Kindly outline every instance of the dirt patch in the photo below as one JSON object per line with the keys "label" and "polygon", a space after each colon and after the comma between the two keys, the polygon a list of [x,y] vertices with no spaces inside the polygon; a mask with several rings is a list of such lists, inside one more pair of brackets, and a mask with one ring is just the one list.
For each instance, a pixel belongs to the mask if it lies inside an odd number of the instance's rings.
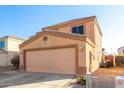
{"label": "dirt patch", "polygon": [[95,76],[99,77],[103,76],[101,77],[111,77],[120,76],[124,76],[124,68],[101,68],[99,69],[95,72]]}
{"label": "dirt patch", "polygon": [[[119,67],[117,68],[101,68],[96,71],[93,77],[93,83],[92,88],[115,88],[115,77],[118,76],[124,76],[124,68]],[[76,88],[86,88],[86,85],[81,85],[77,84],[75,79],[71,80],[66,86],[63,87]]]}

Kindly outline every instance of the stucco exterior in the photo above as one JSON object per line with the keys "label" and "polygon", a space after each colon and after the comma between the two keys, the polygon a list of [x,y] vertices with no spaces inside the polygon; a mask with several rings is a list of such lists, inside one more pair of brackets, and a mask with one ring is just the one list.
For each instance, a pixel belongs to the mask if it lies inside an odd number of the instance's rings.
{"label": "stucco exterior", "polygon": [[[32,51],[27,51],[26,54],[26,61],[27,71],[38,72],[40,71],[50,73],[56,73],[69,74],[67,73],[71,74],[75,74],[75,70],[76,72],[75,67],[76,69],[75,60],[76,60],[75,57],[75,48],[59,48],[55,49],[48,49],[44,50]],[[36,63],[37,61],[37,65]]]}
{"label": "stucco exterior", "polygon": [[7,51],[15,51],[19,52],[19,45],[24,42],[24,40],[20,40],[11,38],[8,38],[7,43],[8,41],[7,46]]}
{"label": "stucco exterior", "polygon": [[19,38],[14,36],[4,36],[6,37],[2,37],[1,36],[0,41],[3,41],[5,44],[3,48],[1,48],[0,53],[0,67],[3,67],[13,65],[11,64],[11,60],[15,55],[19,55],[19,46],[23,41],[24,43],[24,39]]}
{"label": "stucco exterior", "polygon": [[[47,51],[45,55],[46,55],[46,56],[42,55],[41,58],[45,60],[44,58],[47,56],[47,59],[48,60],[52,59],[48,56],[51,52],[51,50],[54,50],[54,53],[60,55],[56,58],[53,54],[51,57],[55,59],[55,67],[58,67],[58,63],[60,64],[67,64],[67,70],[66,69],[64,70],[60,69],[66,74],[71,74],[71,72],[68,72],[68,70],[72,71],[72,64],[75,63],[75,66],[73,66],[73,69],[75,69],[75,73],[72,73],[73,74],[80,75],[84,75],[88,72],[90,71],[94,72],[95,70],[99,68],[99,64],[102,57],[101,50],[102,52],[102,34],[100,28],[98,28],[98,23],[97,25],[96,17],[92,16],[94,17],[89,17],[87,18],[70,21],[62,23],[44,28],[43,27],[43,31],[38,33],[34,36],[20,45],[20,66],[24,68],[25,71],[29,71],[27,69],[29,68],[27,64],[27,62],[30,62],[29,66],[30,65],[35,65],[40,66],[42,64],[41,68],[39,67],[37,72],[46,72],[43,70],[43,66],[49,65],[49,66],[45,68],[47,72],[51,68],[51,71],[55,73],[59,73],[58,70],[59,69],[56,69],[52,71],[52,69],[49,64],[47,62],[49,61],[45,61],[42,65],[43,60],[42,59],[41,63],[36,63],[33,61],[37,60],[36,58],[40,59],[41,61],[40,57],[38,57],[43,51]],[[73,34],[71,30],[72,26],[83,25],[84,27],[84,33],[83,35]],[[62,63],[61,62],[56,59],[59,58],[59,57],[65,59],[65,61]],[[66,53],[66,51],[65,51],[67,48],[70,49],[75,49],[71,51]],[[71,59],[66,60],[66,55],[69,58],[68,54],[69,56],[70,54]],[[33,54],[30,55],[31,51],[35,51],[35,55]],[[31,71],[35,71],[36,68],[35,67],[31,69]],[[45,42],[44,37],[47,37],[48,40],[46,41]],[[58,49],[59,49],[59,53],[55,50]],[[38,52],[36,54],[36,51],[41,51],[40,53]],[[99,51],[99,55],[98,57],[98,53]],[[99,40],[97,39],[98,37],[99,39]],[[72,57],[75,56],[75,58]],[[67,61],[68,63],[68,64],[66,63]],[[39,64],[41,64],[40,65],[36,65]],[[64,50],[65,52],[63,53]]]}
{"label": "stucco exterior", "polygon": [[8,59],[7,52],[2,50],[0,50],[0,66],[3,66],[8,65]]}

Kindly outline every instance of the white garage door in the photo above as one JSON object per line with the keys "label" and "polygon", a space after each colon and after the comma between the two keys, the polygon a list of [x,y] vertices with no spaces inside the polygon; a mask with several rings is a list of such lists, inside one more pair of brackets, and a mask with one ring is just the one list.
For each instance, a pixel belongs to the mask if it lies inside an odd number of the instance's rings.
{"label": "white garage door", "polygon": [[27,71],[36,72],[40,72],[55,73],[70,74],[75,74],[76,63],[75,54],[75,48],[61,48],[57,49],[53,49],[43,50],[31,51],[27,51],[26,54],[26,69]]}

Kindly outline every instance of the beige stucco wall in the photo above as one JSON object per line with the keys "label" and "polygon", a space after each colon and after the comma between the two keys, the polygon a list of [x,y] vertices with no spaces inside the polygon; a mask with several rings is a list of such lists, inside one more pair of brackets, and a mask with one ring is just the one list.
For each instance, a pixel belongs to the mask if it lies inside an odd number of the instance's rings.
{"label": "beige stucco wall", "polygon": [[15,55],[19,55],[19,46],[23,41],[24,40],[20,40],[12,38],[7,38],[6,43],[6,51],[8,52],[7,55],[7,65],[5,66],[9,66],[13,64],[11,64],[11,59],[14,58]]}
{"label": "beige stucco wall", "polygon": [[92,21],[88,22],[87,21],[85,28],[85,33],[89,38],[91,40],[94,42],[95,41],[94,38],[94,22]]}
{"label": "beige stucco wall", "polygon": [[95,40],[96,48],[95,49],[97,61],[100,63],[102,60],[102,37],[98,29],[98,28],[94,22],[94,30]]}
{"label": "beige stucco wall", "polygon": [[19,52],[19,46],[23,41],[24,40],[19,40],[11,38],[8,38],[7,41],[7,51],[15,51]]}
{"label": "beige stucco wall", "polygon": [[20,40],[12,38],[0,38],[0,41],[5,41],[5,48],[3,48],[4,50],[9,51],[15,51],[19,52],[19,45],[24,42],[24,40]]}
{"label": "beige stucco wall", "polygon": [[59,30],[57,31],[64,32],[71,32],[71,26],[67,26],[65,27],[59,28]]}
{"label": "beige stucco wall", "polygon": [[[86,44],[86,62],[87,72],[89,72],[90,59],[90,52],[92,52],[93,54],[94,48],[92,47],[88,44]],[[93,56],[92,59],[92,63],[94,64],[93,60]],[[93,68],[94,68],[94,67],[93,66]]]}
{"label": "beige stucco wall", "polygon": [[[76,40],[70,39],[59,37],[54,36],[50,35],[45,35],[39,38],[28,44],[22,48],[21,48],[20,52],[21,50],[20,60],[22,66],[23,64],[23,50],[34,48],[48,47],[55,46],[61,46],[65,45],[78,44],[78,61],[79,59],[78,65],[81,67],[86,67],[87,69],[87,73],[89,70],[89,66],[90,60],[89,53],[92,52],[92,63],[93,67],[92,70],[94,71],[99,68],[99,63],[101,62],[102,54],[102,37],[96,24],[94,21],[89,21],[87,22],[81,21],[79,22],[72,23],[70,24],[65,25],[67,26],[62,26],[52,27],[46,28],[49,30],[56,30],[62,32],[71,33],[71,29],[73,26],[84,25],[84,31],[85,35],[89,36],[88,37],[86,41],[87,41],[87,42]],[[43,41],[43,37],[45,36],[48,36],[48,41],[46,42]]]}
{"label": "beige stucco wall", "polygon": [[87,59],[86,57],[87,61],[87,68],[89,65],[89,57],[88,59],[89,55],[89,51],[91,51],[93,55],[92,56],[92,68],[93,66],[92,71],[94,71],[99,68],[99,64],[101,63],[102,59],[102,37],[95,23],[94,24],[94,38],[95,46],[93,49],[91,46],[87,45],[86,50],[87,48],[86,52],[87,50]]}
{"label": "beige stucco wall", "polygon": [[19,53],[18,52],[8,51],[0,51],[0,67],[5,67],[13,65],[11,64],[11,60],[15,55],[19,55]]}
{"label": "beige stucco wall", "polygon": [[0,67],[3,67],[8,65],[8,57],[6,52],[2,51],[0,51]]}
{"label": "beige stucco wall", "polygon": [[81,22],[70,23],[69,25],[56,28],[48,28],[48,30],[56,30],[62,32],[64,32],[69,33],[67,32],[71,33],[72,31],[72,27],[75,26],[83,25],[84,27],[84,31],[85,35],[87,35],[91,41],[92,40],[94,43],[94,21],[84,22],[83,21]]}
{"label": "beige stucco wall", "polygon": [[3,66],[1,67],[5,66],[9,66],[13,64],[11,64],[11,60],[15,55],[19,55],[19,46],[23,41],[24,40],[19,40],[12,38],[1,38],[0,41],[5,41],[5,48],[3,48],[6,52],[7,53],[1,52],[0,55],[0,67]]}
{"label": "beige stucco wall", "polygon": [[[100,34],[98,29],[95,23],[95,22],[92,21],[92,22],[86,24],[86,25],[90,25],[88,26],[92,28],[87,28],[86,32],[87,30],[86,34],[90,34],[87,36],[91,36],[89,38],[95,42],[95,47],[93,47],[88,44],[86,44],[86,61],[87,71],[89,71],[89,66],[90,60],[89,56],[90,58],[90,50],[92,53],[92,71],[94,71],[99,68],[99,63],[101,62],[102,58],[102,38],[101,34]],[[93,33],[92,34],[90,33],[92,30]],[[88,42],[93,43],[91,41]]]}
{"label": "beige stucco wall", "polygon": [[[86,58],[85,60],[86,54],[85,56],[85,51],[83,50],[86,50],[81,48],[84,47],[85,47],[85,42],[76,40],[68,39],[54,36],[46,35],[43,36],[41,37],[27,45],[22,48],[21,49],[21,55],[24,49],[37,48],[47,47],[56,46],[61,46],[65,45],[78,44],[79,50],[78,48],[79,53],[79,57],[78,55],[79,61],[79,66],[85,66],[85,62]],[[43,40],[43,39],[44,36],[47,36],[48,38],[48,40],[46,44]],[[20,55],[21,64],[23,64],[23,57],[24,56]]]}
{"label": "beige stucco wall", "polygon": [[[94,48],[88,44],[86,44],[86,60],[87,72],[89,69],[89,61],[90,63],[89,56],[89,55],[90,50],[93,54],[92,60],[93,64],[93,69],[92,70],[94,71],[99,68],[99,63],[101,62],[102,56],[102,37],[96,24],[94,21],[92,21],[82,24],[79,25],[84,25],[85,36],[86,35],[87,35],[90,40],[89,40],[90,43],[93,43],[90,41],[91,40],[96,44]],[[60,27],[60,31],[71,32],[71,26],[67,26],[69,27],[62,27],[62,30]]]}

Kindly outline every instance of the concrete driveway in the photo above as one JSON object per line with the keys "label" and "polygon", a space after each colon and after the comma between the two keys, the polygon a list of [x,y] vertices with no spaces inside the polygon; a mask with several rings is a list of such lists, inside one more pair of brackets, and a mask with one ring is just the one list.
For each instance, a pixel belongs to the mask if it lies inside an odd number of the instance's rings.
{"label": "concrete driveway", "polygon": [[74,75],[69,75],[57,74],[41,73],[35,73],[23,72],[23,73],[18,71],[12,70],[14,71],[10,71],[0,72],[0,87],[3,88],[1,87],[8,88],[60,88],[64,86],[66,84],[73,78],[74,78]]}

